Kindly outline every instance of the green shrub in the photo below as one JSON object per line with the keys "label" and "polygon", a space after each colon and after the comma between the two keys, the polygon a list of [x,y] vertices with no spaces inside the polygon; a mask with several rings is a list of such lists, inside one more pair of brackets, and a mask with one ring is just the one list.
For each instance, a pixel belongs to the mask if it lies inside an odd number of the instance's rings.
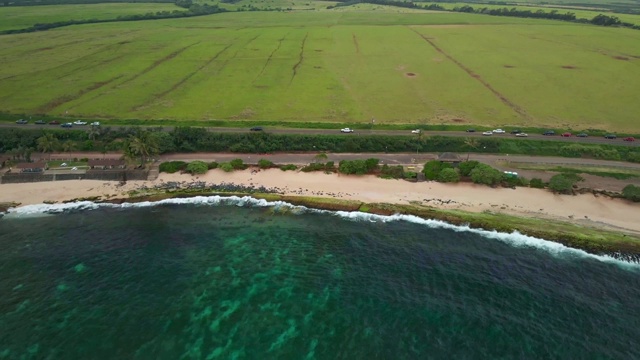
{"label": "green shrub", "polygon": [[234,166],[229,163],[223,163],[219,165],[219,168],[226,172],[230,172],[234,171]]}
{"label": "green shrub", "polygon": [[296,170],[297,168],[297,166],[293,164],[289,164],[280,166],[281,171],[285,171]]}
{"label": "green shrub", "polygon": [[458,166],[459,171],[461,176],[467,177],[470,176],[471,171],[480,163],[477,161],[463,161],[465,162],[461,162]]}
{"label": "green shrub", "polygon": [[417,178],[417,174],[416,172],[406,171],[408,172],[404,172],[404,178],[407,179],[415,179]]}
{"label": "green shrub", "polygon": [[208,170],[209,169],[207,163],[206,163],[202,161],[191,161],[186,167],[186,172],[193,174],[205,174]]}
{"label": "green shrub", "polygon": [[640,202],[640,187],[630,184],[624,187],[622,191],[622,195],[625,199],[630,200],[636,202]]}
{"label": "green shrub", "polygon": [[471,180],[475,183],[488,185],[493,186],[499,183],[502,179],[503,175],[500,171],[489,166],[485,164],[478,164],[470,173]]}
{"label": "green shrub", "polygon": [[242,170],[247,168],[247,165],[244,164],[243,160],[238,158],[239,159],[234,159],[229,162],[229,163],[233,168],[235,170]]}
{"label": "green shrub", "polygon": [[217,162],[213,161],[214,162],[209,162],[207,165],[209,170],[213,169],[215,169],[220,165]]}
{"label": "green shrub", "polygon": [[160,164],[159,169],[160,172],[170,173],[174,173],[178,171],[182,171],[186,168],[187,164],[186,162],[182,161],[171,161],[169,162],[164,162]]}
{"label": "green shrub", "polygon": [[576,178],[572,176],[567,176],[573,174],[558,174],[553,176],[550,180],[549,187],[553,192],[565,194],[571,194],[573,191],[573,185],[577,182]]}
{"label": "green shrub", "polygon": [[626,160],[630,162],[640,163],[640,152],[628,152],[626,156]]}
{"label": "green shrub", "polygon": [[305,166],[300,170],[303,172],[323,171],[325,170],[325,164],[323,163],[312,163]]}
{"label": "green shrub", "polygon": [[436,160],[432,160],[425,163],[423,170],[424,175],[427,180],[437,180],[440,173],[443,169],[453,167],[448,163],[444,163],[440,161]]}
{"label": "green shrub", "polygon": [[330,161],[325,164],[325,170],[330,171],[335,171],[335,165],[333,161]]}
{"label": "green shrub", "polygon": [[448,183],[455,183],[459,182],[460,178],[460,177],[456,169],[450,168],[446,168],[441,170],[439,174],[437,179],[439,182]]}
{"label": "green shrub", "polygon": [[394,166],[390,166],[386,164],[384,164],[381,169],[381,177],[390,178],[405,178],[405,174],[404,167],[400,165]]}
{"label": "green shrub", "polygon": [[266,169],[270,168],[274,166],[274,164],[272,161],[265,159],[260,159],[258,162],[258,166],[262,169]]}
{"label": "green shrub", "polygon": [[543,189],[545,186],[545,184],[541,179],[537,178],[532,178],[529,183],[529,186],[533,188],[538,188]]}

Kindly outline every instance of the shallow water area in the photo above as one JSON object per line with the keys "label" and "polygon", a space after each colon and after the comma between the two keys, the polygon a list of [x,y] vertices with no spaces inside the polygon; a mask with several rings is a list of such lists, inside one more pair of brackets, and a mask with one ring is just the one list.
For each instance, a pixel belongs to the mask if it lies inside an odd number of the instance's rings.
{"label": "shallow water area", "polygon": [[[467,229],[411,217],[380,217],[363,214],[316,211],[248,199],[174,199],[156,204],[100,205],[89,203],[63,209],[55,206],[12,210],[0,223],[0,335],[0,358],[138,358],[143,359],[208,358],[435,358],[640,357],[640,327],[640,272],[637,265],[594,255],[526,236]],[[34,216],[43,213],[58,213],[52,216]]]}

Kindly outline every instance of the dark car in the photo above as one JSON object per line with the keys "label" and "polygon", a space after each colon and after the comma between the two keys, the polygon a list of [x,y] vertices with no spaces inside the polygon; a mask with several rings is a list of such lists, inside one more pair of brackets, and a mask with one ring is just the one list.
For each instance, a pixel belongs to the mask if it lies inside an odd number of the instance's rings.
{"label": "dark car", "polygon": [[546,130],[543,134],[543,135],[548,136],[550,136],[555,135],[555,131],[549,130],[547,132]]}
{"label": "dark car", "polygon": [[613,134],[606,134],[604,137],[604,138],[609,139],[616,139],[617,137],[617,135]]}
{"label": "dark car", "polygon": [[250,131],[263,131],[263,127],[260,126],[257,126],[250,128]]}
{"label": "dark car", "polygon": [[20,119],[21,120],[17,120],[16,123],[17,124],[27,124],[28,122],[28,120]]}
{"label": "dark car", "polygon": [[466,132],[475,132],[476,130],[472,128],[471,129],[467,129]]}
{"label": "dark car", "polygon": [[54,120],[54,121],[49,122],[49,125],[60,125],[60,122]]}
{"label": "dark car", "polygon": [[517,129],[515,130],[513,130],[509,133],[514,134],[518,134],[522,132],[521,130]]}
{"label": "dark car", "polygon": [[45,124],[47,123],[43,120],[38,120],[34,122],[36,123],[34,124],[41,125]]}
{"label": "dark car", "polygon": [[577,137],[588,137],[588,134],[584,133],[580,133],[575,136]]}
{"label": "dark car", "polygon": [[635,138],[633,137],[627,137],[622,140],[624,141],[628,141],[630,142],[635,141]]}
{"label": "dark car", "polygon": [[73,124],[71,123],[65,123],[60,126],[64,128],[69,128],[73,127]]}

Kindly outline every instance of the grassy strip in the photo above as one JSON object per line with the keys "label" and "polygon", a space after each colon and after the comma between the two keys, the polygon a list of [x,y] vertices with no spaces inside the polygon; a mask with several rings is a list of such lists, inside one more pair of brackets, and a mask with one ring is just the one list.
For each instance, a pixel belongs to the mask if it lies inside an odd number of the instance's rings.
{"label": "grassy strip", "polygon": [[604,177],[608,177],[623,180],[640,177],[640,172],[619,169],[605,168],[600,169],[592,167],[573,167],[553,166],[533,165],[535,166],[521,165],[517,165],[513,168],[525,170],[540,170],[576,174],[586,174]]}
{"label": "grassy strip", "polygon": [[422,218],[440,220],[457,225],[467,225],[472,228],[478,228],[506,233],[517,231],[523,234],[560,243],[567,246],[580,249],[595,254],[608,254],[619,253],[631,255],[640,255],[640,237],[617,231],[605,231],[597,228],[558,221],[552,221],[547,219],[525,218],[490,212],[474,213],[456,210],[444,210],[416,204],[405,205],[401,204],[371,203],[330,198],[287,196],[275,194],[260,194],[184,191],[164,192],[140,194],[128,199],[112,199],[101,201],[112,203],[152,201],[157,201],[169,198],[183,198],[197,196],[211,196],[215,195],[226,196],[249,196],[270,201],[283,201],[296,205],[319,209],[335,211],[359,211],[373,214],[384,215],[401,214],[414,215]]}

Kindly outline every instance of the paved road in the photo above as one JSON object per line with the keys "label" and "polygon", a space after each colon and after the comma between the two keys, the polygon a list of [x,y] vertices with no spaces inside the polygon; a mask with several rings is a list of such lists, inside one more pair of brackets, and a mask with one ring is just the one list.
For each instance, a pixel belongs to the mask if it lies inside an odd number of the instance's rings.
{"label": "paved road", "polygon": [[[347,134],[340,133],[339,129],[310,129],[272,128],[264,127],[266,133],[283,134],[333,135],[350,136],[377,135],[418,136],[406,130],[357,130],[353,133]],[[640,141],[628,142],[621,139],[606,139],[602,137],[591,137],[585,138],[553,136],[544,136],[540,134],[529,134],[529,137],[517,137],[520,141],[541,140],[581,143],[602,144],[609,144],[640,147]],[[436,136],[470,137],[475,138],[490,136],[483,136],[481,132],[445,131],[425,131],[422,136]],[[207,127],[207,131],[218,132],[243,133],[250,132],[250,129],[236,128]],[[59,128],[58,126],[40,125],[30,124],[22,125],[7,123],[3,123],[0,127],[21,128]],[[172,131],[175,127],[143,126],[136,126],[142,128],[161,128],[165,131]],[[513,134],[502,134],[500,135],[492,135],[491,138],[517,138]],[[69,130],[88,129],[88,126],[76,126]],[[112,126],[115,128],[122,126]]]}

